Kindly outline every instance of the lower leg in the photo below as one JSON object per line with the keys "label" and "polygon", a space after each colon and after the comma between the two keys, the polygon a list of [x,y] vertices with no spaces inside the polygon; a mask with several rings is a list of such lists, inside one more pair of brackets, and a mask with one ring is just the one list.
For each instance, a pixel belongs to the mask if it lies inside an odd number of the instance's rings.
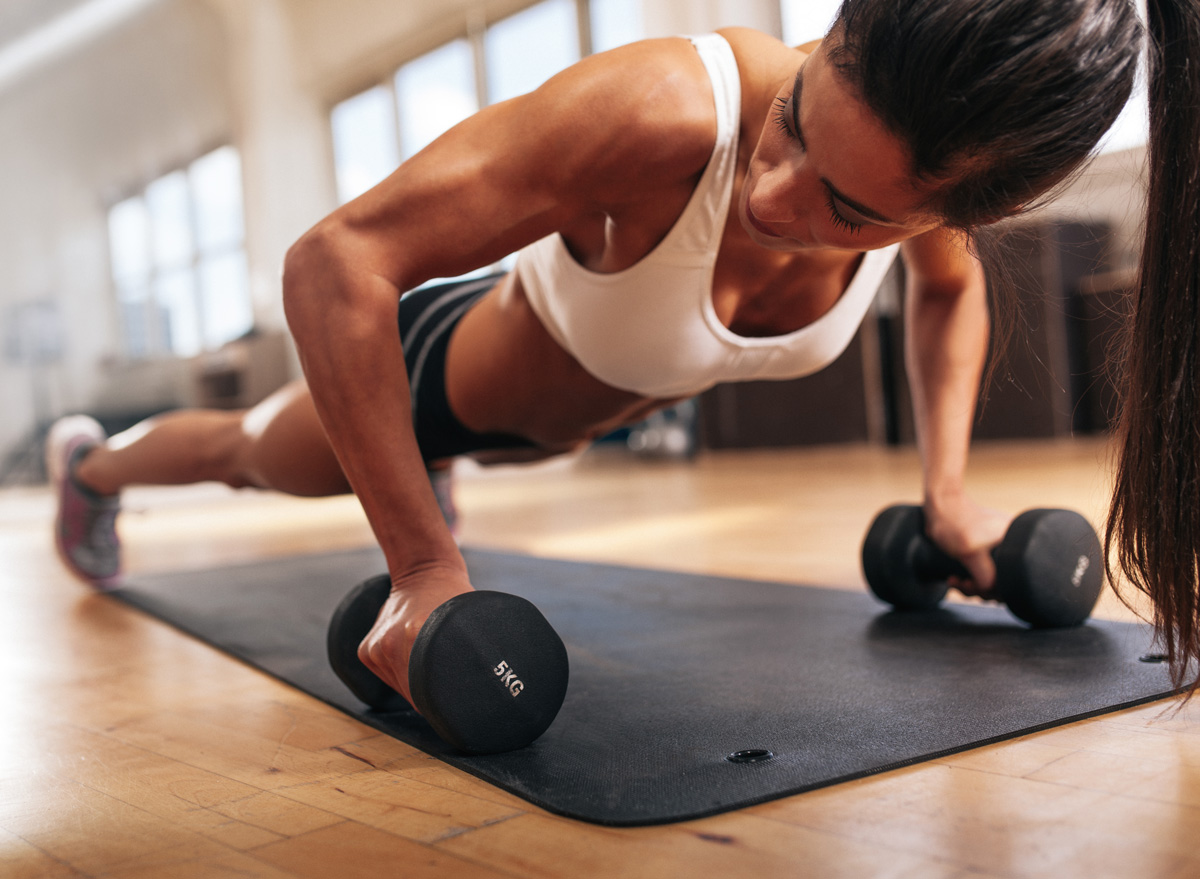
{"label": "lower leg", "polygon": [[85,486],[101,494],[115,494],[131,484],[177,485],[216,480],[237,487],[254,486],[308,496],[339,494],[350,490],[326,439],[305,385],[298,381],[282,389],[247,411],[184,410],[154,417],[98,445],[76,466],[74,477]]}
{"label": "lower leg", "polygon": [[225,461],[229,456],[232,439],[240,430],[241,412],[206,410],[182,410],[150,418],[96,447],[80,461],[74,472],[75,478],[86,487],[100,494],[115,494],[133,484],[178,485],[207,481],[228,481],[229,471]]}

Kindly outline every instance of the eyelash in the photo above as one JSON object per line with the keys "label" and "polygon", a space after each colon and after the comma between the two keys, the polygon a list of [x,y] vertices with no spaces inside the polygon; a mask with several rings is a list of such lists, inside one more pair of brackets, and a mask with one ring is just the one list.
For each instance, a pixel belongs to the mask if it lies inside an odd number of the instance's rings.
{"label": "eyelash", "polygon": [[788,100],[781,96],[775,98],[777,108],[775,114],[775,123],[786,135],[793,136],[788,123],[786,109]]}
{"label": "eyelash", "polygon": [[863,225],[852,222],[842,216],[838,211],[832,197],[827,195],[826,198],[826,204],[829,210],[830,219],[835,228],[842,229],[853,235],[857,235],[863,229]]}
{"label": "eyelash", "polygon": [[[858,224],[848,220],[839,213],[832,197],[827,195],[826,200],[826,205],[829,211],[830,220],[835,228],[846,231],[853,235],[859,234],[863,228],[863,224]],[[787,106],[788,99],[781,96],[774,99],[777,106],[775,113],[775,123],[787,136],[792,137],[803,144],[799,137],[792,132],[788,123]]]}

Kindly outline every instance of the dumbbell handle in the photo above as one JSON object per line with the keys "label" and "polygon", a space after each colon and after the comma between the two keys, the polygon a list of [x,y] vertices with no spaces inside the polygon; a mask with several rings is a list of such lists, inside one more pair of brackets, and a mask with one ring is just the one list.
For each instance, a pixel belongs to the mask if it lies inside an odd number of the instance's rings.
{"label": "dumbbell handle", "polygon": [[913,542],[912,553],[912,563],[914,572],[922,579],[931,580],[944,580],[952,576],[971,580],[972,575],[961,561],[942,550],[926,534],[922,534]]}

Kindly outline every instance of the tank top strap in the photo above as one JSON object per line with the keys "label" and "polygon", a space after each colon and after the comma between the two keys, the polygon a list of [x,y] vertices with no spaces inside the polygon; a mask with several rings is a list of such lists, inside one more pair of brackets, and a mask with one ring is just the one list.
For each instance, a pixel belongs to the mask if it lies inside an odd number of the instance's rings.
{"label": "tank top strap", "polygon": [[728,42],[717,33],[689,37],[706,69],[712,85],[717,131],[713,151],[698,184],[682,215],[664,240],[664,250],[711,251],[714,258],[723,233],[731,197],[736,167],[741,108],[740,78],[735,56]]}

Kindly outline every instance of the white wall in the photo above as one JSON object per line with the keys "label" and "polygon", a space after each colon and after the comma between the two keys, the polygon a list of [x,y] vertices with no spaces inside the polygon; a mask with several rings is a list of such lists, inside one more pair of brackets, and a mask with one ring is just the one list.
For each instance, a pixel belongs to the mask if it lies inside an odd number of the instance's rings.
{"label": "white wall", "polygon": [[[0,94],[0,229],[0,316],[13,304],[40,299],[56,300],[64,320],[67,359],[49,371],[47,394],[40,411],[51,413],[87,406],[105,390],[106,374],[102,365],[116,353],[116,320],[108,284],[106,207],[130,190],[228,137],[230,113],[224,74],[224,41],[215,18],[200,4],[170,1],[155,7],[53,67],[36,71]],[[28,369],[0,362],[0,453],[31,427],[34,409]]]}
{"label": "white wall", "polygon": [[[404,60],[523,6],[527,0],[160,0],[147,11],[47,70],[39,70],[0,93],[0,307],[52,297],[66,316],[67,358],[50,372],[39,411],[27,370],[0,362],[0,456],[31,428],[35,411],[51,414],[95,407],[120,408],[188,401],[187,373],[176,364],[129,369],[114,363],[119,341],[109,282],[105,219],[108,206],[155,177],[228,140],[241,148],[245,175],[247,236],[256,318],[265,329],[283,327],[278,274],[287,245],[335,204],[327,115],[333,102],[386,76]],[[779,32],[776,0],[646,0],[645,24],[648,35],[701,32],[731,23]],[[1125,207],[1137,199],[1127,179],[1136,174],[1140,153],[1111,156],[1062,205],[1110,218],[1130,241],[1136,224]]]}

